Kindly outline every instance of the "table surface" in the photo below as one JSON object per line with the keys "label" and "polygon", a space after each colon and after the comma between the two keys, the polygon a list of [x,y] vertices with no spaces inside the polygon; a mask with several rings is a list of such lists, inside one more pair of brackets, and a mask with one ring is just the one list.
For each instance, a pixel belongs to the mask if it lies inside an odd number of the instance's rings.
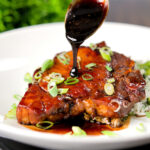
{"label": "table surface", "polygon": [[[136,24],[146,26],[150,26],[150,0],[110,0],[110,8],[109,13],[106,19],[106,21],[119,22],[125,23]],[[43,150],[41,149],[27,145],[26,145],[16,142],[7,139],[1,138],[0,139],[0,150]],[[150,147],[150,145],[143,145],[145,146],[137,147],[140,149],[145,149],[147,146]],[[137,148],[136,146],[136,148],[132,148],[132,150],[138,149]]]}

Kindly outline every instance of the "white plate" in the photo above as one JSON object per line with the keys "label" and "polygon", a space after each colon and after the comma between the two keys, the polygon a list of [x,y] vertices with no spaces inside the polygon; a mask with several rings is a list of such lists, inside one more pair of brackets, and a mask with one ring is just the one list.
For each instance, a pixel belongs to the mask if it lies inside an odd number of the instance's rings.
{"label": "white plate", "polygon": [[[58,23],[52,24],[41,25],[19,29],[3,33],[0,34],[0,84],[1,82],[0,90],[1,92],[0,97],[0,135],[14,140],[33,145],[45,148],[64,149],[84,149],[88,150],[93,149],[109,149],[124,148],[141,145],[149,142],[150,138],[150,119],[144,118],[132,118],[131,122],[128,128],[124,130],[115,132],[120,135],[114,138],[110,137],[102,136],[74,137],[69,137],[61,135],[50,134],[42,133],[30,130],[25,128],[18,124],[16,120],[3,120],[4,113],[5,115],[9,109],[11,104],[16,101],[11,97],[15,94],[18,93],[23,95],[27,84],[23,80],[24,74],[28,72],[32,73],[35,69],[41,65],[45,59],[49,58],[53,58],[56,53],[66,50],[70,50],[70,46],[65,37],[64,23]],[[105,23],[91,38],[86,41],[85,45],[88,45],[90,43],[99,42],[105,40],[110,47],[114,50],[125,54],[132,57],[133,59],[142,60],[146,60],[150,59],[149,37],[150,33],[150,28],[143,27],[131,25],[114,23]],[[144,123],[146,130],[144,133],[141,133],[136,130],[136,126],[140,123]]]}

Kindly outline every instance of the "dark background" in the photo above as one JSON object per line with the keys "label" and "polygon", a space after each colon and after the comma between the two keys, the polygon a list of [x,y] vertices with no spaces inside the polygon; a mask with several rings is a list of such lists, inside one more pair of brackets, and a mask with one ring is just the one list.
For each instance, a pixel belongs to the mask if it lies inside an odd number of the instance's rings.
{"label": "dark background", "polygon": [[[71,0],[0,0],[0,32],[24,26],[39,24],[44,23],[59,21],[63,21],[64,20],[64,16],[68,5]],[[142,25],[146,26],[150,26],[150,0],[110,0],[110,10],[108,16],[106,20],[108,21],[119,22],[134,24]],[[0,150],[40,150],[39,148],[33,147],[19,143],[11,141],[6,139],[0,138]],[[148,147],[150,147],[150,145],[146,145],[140,147],[132,148],[132,150],[139,149],[144,149]],[[21,13],[22,15],[19,14]]]}

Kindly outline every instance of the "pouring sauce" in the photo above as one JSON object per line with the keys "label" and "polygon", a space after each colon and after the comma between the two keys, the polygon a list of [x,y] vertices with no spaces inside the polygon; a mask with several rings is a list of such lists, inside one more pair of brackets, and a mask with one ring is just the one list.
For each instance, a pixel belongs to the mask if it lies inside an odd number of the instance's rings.
{"label": "pouring sauce", "polygon": [[73,0],[72,4],[69,6],[67,15],[66,16],[65,24],[66,30],[66,37],[70,43],[72,47],[73,51],[73,67],[70,73],[71,78],[72,77],[76,77],[78,76],[77,59],[77,55],[78,49],[83,42],[97,30],[104,20],[107,14],[108,10],[108,0]]}
{"label": "pouring sauce", "polygon": [[[73,51],[73,67],[70,73],[71,77],[77,77],[78,75],[77,60],[77,55],[78,49],[83,42],[97,30],[104,20],[107,14],[108,8],[108,0],[73,0],[73,1],[68,10],[66,17],[65,28],[66,26],[66,37],[70,43],[72,47]],[[38,131],[46,133],[63,134],[65,134],[69,132],[72,132],[72,126],[78,126],[82,129],[88,134],[86,135],[101,135],[103,130],[116,131],[121,130],[127,128],[130,122],[130,118],[129,118],[124,122],[123,126],[116,128],[112,128],[111,126],[107,125],[102,125],[102,124],[86,122],[86,121],[78,119],[69,121],[65,121],[60,123],[56,123],[51,129],[47,130],[42,129],[38,128],[35,126],[24,125],[24,127],[31,129],[35,131]]]}

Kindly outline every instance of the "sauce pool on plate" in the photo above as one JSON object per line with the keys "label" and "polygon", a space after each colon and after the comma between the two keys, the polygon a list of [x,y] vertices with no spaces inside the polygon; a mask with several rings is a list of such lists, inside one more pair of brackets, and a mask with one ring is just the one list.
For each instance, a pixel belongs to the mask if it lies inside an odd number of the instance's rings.
{"label": "sauce pool on plate", "polygon": [[[106,130],[111,131],[117,131],[122,130],[128,128],[128,126],[130,122],[130,118],[128,118],[123,125],[123,126],[115,128],[110,127],[112,126],[106,125],[101,125],[96,123],[92,123],[83,121],[79,122],[76,124],[74,124],[78,126],[82,129],[87,133],[87,135],[95,136],[102,135],[102,133],[101,132]],[[62,135],[72,131],[72,126],[73,126],[75,125],[69,122],[64,122],[62,123],[54,124],[54,126],[50,129],[46,130],[35,127],[37,126],[30,125],[32,126],[26,125],[23,126],[25,127],[32,130],[41,132],[45,133],[62,134]]]}

